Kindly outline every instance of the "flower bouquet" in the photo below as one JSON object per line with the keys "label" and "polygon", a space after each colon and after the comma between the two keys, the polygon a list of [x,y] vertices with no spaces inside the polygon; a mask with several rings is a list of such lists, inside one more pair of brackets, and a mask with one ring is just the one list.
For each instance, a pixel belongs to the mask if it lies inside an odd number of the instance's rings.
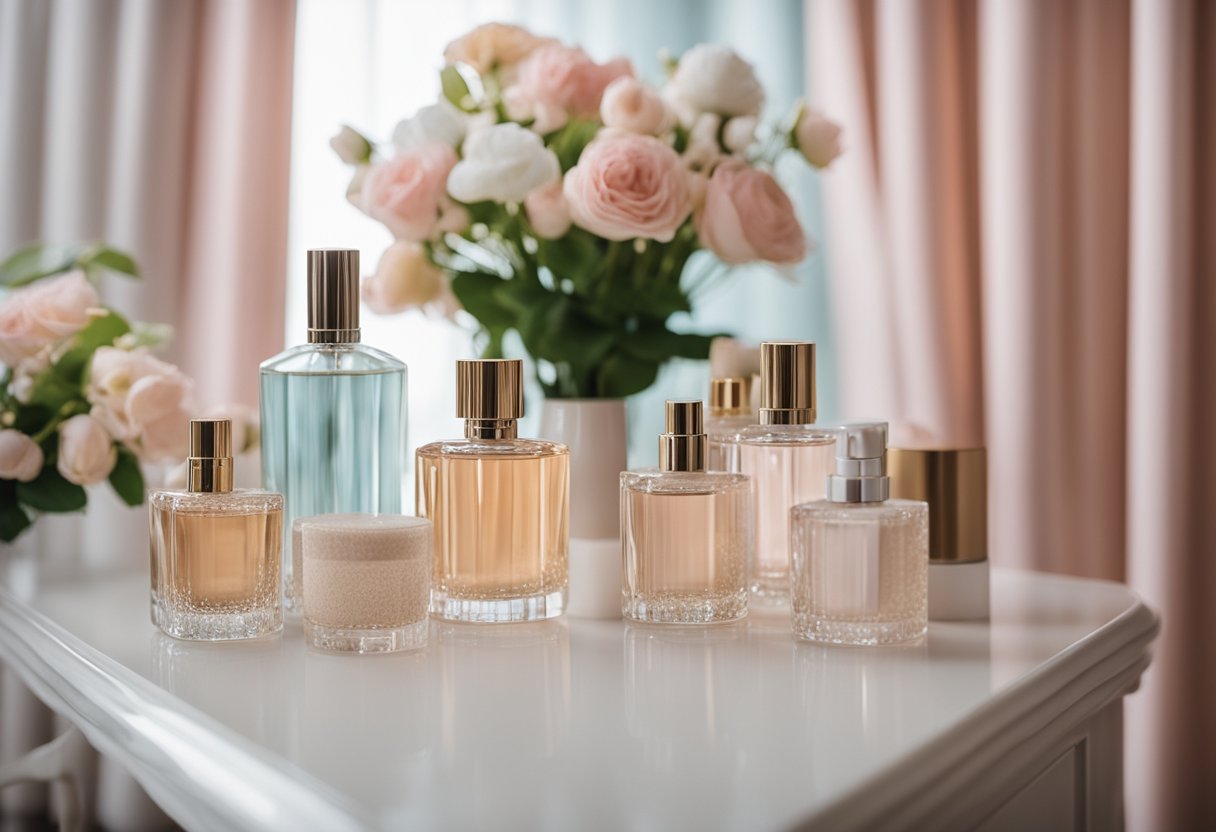
{"label": "flower bouquet", "polygon": [[144,500],[144,477],[139,463],[184,459],[191,383],[176,367],[152,356],[149,349],[166,338],[166,326],[132,324],[114,311],[101,306],[94,282],[101,271],[108,270],[135,277],[138,269],[129,256],[101,244],[66,249],[38,244],[19,251],[0,266],[0,282],[13,289],[0,302],[0,478],[0,541],[11,542],[42,512],[70,512],[84,509],[88,499],[84,487],[108,480],[124,502],[135,507]]}
{"label": "flower bouquet", "polygon": [[487,23],[447,46],[441,78],[442,99],[398,124],[391,145],[381,148],[347,126],[330,142],[341,158],[356,168],[347,196],[353,204],[388,228],[396,239],[362,289],[372,311],[389,313],[417,307],[451,316],[462,307],[479,325],[485,357],[501,355],[504,336],[514,330],[535,362],[546,396],[576,398],[625,397],[653,384],[661,364],[674,357],[707,358],[711,336],[672,328],[673,315],[691,312],[697,296],[735,265],[762,261],[786,268],[804,259],[809,244],[789,198],[770,171],[778,154],[793,147],[819,168],[839,154],[839,127],[800,104],[783,127],[762,127],[759,118],[765,95],[751,65],[725,45],[700,45],[667,64],[667,82],[659,89],[638,80],[626,58],[597,64],[584,51],[511,25]]}

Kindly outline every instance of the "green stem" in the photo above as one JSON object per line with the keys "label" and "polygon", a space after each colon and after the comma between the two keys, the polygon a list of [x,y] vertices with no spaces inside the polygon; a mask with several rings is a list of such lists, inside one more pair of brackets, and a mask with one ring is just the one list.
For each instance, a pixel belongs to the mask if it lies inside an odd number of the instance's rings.
{"label": "green stem", "polygon": [[88,412],[86,407],[82,407],[85,403],[76,401],[71,401],[64,404],[50,421],[37,433],[30,437],[36,444],[40,444],[52,435],[62,423],[73,416]]}

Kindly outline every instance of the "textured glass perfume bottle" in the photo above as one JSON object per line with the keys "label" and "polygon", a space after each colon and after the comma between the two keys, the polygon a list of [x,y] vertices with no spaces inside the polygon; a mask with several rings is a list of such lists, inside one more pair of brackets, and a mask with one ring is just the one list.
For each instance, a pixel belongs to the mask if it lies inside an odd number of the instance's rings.
{"label": "textured glass perfume bottle", "polygon": [[752,604],[762,606],[784,605],[789,599],[789,511],[794,505],[823,498],[826,477],[834,470],[833,457],[834,436],[815,424],[815,344],[808,342],[764,342],[761,346],[761,385],[759,423],[723,440],[730,471],[751,476],[754,507],[754,549],[750,572]]}
{"label": "textured glass perfume bottle", "polygon": [[434,523],[434,570],[432,578],[431,613],[450,620],[488,622],[523,621],[555,617],[563,611],[566,602],[569,528],[569,460],[567,447],[559,443],[517,438],[517,419],[523,417],[522,363],[517,360],[463,360],[457,362],[457,417],[465,420],[465,439],[431,443],[416,451],[416,513]]}
{"label": "textured glass perfume bottle", "polygon": [[705,420],[705,432],[707,436],[707,469],[711,471],[738,471],[738,437],[743,430],[755,423],[756,419],[751,404],[752,381],[751,377],[711,378],[708,416]]}
{"label": "textured glass perfume bottle", "polygon": [[747,476],[705,470],[706,438],[702,428],[702,403],[698,401],[668,401],[666,405],[666,431],[660,438],[660,467],[656,469],[621,473],[621,526],[623,565],[622,616],[636,621],[683,624],[725,622],[745,617],[748,609],[747,565],[751,538],[751,490]]}
{"label": "textured glass perfume bottle", "polygon": [[292,562],[291,530],[293,518],[336,513],[401,513],[406,440],[406,366],[389,354],[360,344],[357,250],[310,250],[308,260],[309,300],[308,343],[287,350],[261,364],[261,445],[264,487],[283,493],[286,503],[283,578],[284,605],[289,612],[299,613],[302,587],[299,565]]}
{"label": "textured glass perfume bottle", "polygon": [[282,619],[279,580],[282,542],[283,496],[263,490],[232,490],[231,421],[226,419],[191,420],[188,491],[154,491],[149,498],[151,561],[151,615],[154,624],[171,637],[194,640],[223,640],[256,638],[281,631]]}
{"label": "textured glass perfume bottle", "polygon": [[813,641],[854,645],[893,644],[915,639],[926,632],[928,620],[929,505],[921,501],[889,499],[890,481],[886,474],[886,423],[858,423],[839,428],[835,454],[835,473],[827,479],[827,499],[794,507],[790,516],[792,559],[793,628],[796,636]]}

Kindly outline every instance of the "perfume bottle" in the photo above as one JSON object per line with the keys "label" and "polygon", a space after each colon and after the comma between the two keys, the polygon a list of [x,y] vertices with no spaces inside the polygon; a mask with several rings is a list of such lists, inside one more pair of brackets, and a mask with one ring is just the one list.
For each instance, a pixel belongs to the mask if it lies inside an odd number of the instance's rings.
{"label": "perfume bottle", "polygon": [[946,449],[889,449],[889,464],[893,496],[926,501],[930,508],[929,535],[929,620],[983,620],[989,618],[990,593],[987,530],[987,485],[985,448]]}
{"label": "perfume bottle", "polygon": [[705,430],[707,437],[707,470],[727,472],[738,470],[737,450],[739,433],[756,422],[751,403],[752,381],[750,377],[711,378],[708,416],[705,420]]}
{"label": "perfume bottle", "polygon": [[257,490],[232,490],[231,422],[227,419],[197,419],[190,422],[188,473],[188,491],[154,491],[149,498],[151,558],[151,614],[154,625],[175,638],[211,641],[256,638],[281,631],[280,573],[284,500],[281,494]]}
{"label": "perfume bottle", "polygon": [[260,365],[263,487],[283,493],[286,501],[283,577],[284,606],[297,615],[301,608],[301,563],[293,554],[290,536],[294,518],[337,513],[401,513],[406,443],[406,366],[393,356],[360,343],[359,316],[359,258],[356,250],[310,250],[308,254],[308,343],[285,351]]}
{"label": "perfume bottle", "polygon": [[566,604],[569,525],[569,450],[560,443],[517,438],[517,420],[523,416],[522,363],[518,360],[461,360],[457,362],[457,417],[465,420],[465,439],[431,443],[416,450],[416,513],[434,523],[434,568],[432,580],[431,613],[447,620],[497,622],[544,619],[560,615]]}
{"label": "perfume bottle", "polygon": [[660,436],[660,468],[621,473],[621,528],[623,563],[622,616],[636,621],[683,624],[725,622],[743,618],[748,610],[747,564],[751,539],[751,487],[746,475],[706,471],[707,438],[702,425],[701,401],[667,401],[666,406],[666,432]]}
{"label": "perfume bottle", "polygon": [[887,424],[878,422],[850,424],[839,428],[835,449],[835,473],[826,479],[827,499],[794,507],[790,512],[793,626],[796,636],[812,641],[854,645],[894,644],[914,639],[926,633],[928,618],[928,574],[929,508],[926,502],[889,498],[890,484],[886,469]]}
{"label": "perfume bottle", "polygon": [[750,575],[753,606],[779,606],[788,602],[790,565],[789,542],[789,511],[792,506],[823,498],[826,478],[834,469],[833,452],[834,435],[815,425],[815,344],[806,341],[761,343],[761,382],[759,422],[724,440],[730,472],[748,475],[752,481],[754,513],[754,544]]}

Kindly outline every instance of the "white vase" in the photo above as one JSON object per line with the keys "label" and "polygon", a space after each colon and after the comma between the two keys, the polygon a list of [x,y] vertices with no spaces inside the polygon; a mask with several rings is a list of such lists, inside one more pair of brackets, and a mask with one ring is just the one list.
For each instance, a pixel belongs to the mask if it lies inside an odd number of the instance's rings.
{"label": "white vase", "polygon": [[539,437],[567,445],[570,451],[570,527],[568,615],[587,618],[616,618],[620,617],[621,577],[619,476],[627,467],[626,412],[624,399],[546,399],[543,404]]}

